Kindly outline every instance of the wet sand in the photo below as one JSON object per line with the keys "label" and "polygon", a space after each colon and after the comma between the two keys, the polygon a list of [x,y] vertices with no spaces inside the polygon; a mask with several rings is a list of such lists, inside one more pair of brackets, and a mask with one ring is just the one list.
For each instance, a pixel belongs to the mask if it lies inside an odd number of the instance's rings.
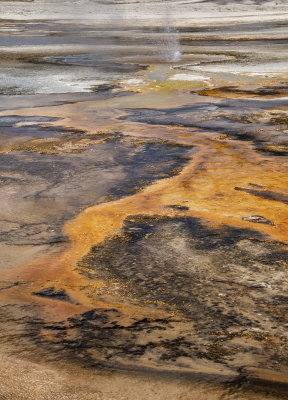
{"label": "wet sand", "polygon": [[0,87],[1,239],[0,334],[1,368],[0,398],[6,399],[25,399],[35,396],[40,399],[202,399],[284,399],[287,395],[287,266],[288,218],[287,151],[287,58],[286,37],[287,5],[267,3],[243,4],[213,2],[172,4],[170,12],[163,3],[97,4],[90,2],[76,4],[74,11],[81,6],[83,20],[75,27],[71,7],[65,1],[56,11],[55,3],[0,2],[3,15],[0,31],[3,38]]}

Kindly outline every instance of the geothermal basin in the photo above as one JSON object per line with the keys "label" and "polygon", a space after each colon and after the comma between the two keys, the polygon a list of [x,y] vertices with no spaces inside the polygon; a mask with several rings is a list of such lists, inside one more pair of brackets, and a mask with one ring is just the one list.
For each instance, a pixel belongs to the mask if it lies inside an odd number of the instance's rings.
{"label": "geothermal basin", "polygon": [[287,180],[288,130],[288,7],[285,1],[155,1],[44,1],[0,1],[0,200],[0,273],[0,398],[4,400],[59,400],[155,400],[259,400],[287,399],[288,390],[288,269],[288,184]]}

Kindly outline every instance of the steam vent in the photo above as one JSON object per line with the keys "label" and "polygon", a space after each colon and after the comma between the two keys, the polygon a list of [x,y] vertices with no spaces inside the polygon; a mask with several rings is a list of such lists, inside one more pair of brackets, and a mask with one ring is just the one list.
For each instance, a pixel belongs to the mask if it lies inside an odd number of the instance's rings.
{"label": "steam vent", "polygon": [[288,26],[288,0],[0,0],[0,391],[0,400],[284,400],[288,398]]}

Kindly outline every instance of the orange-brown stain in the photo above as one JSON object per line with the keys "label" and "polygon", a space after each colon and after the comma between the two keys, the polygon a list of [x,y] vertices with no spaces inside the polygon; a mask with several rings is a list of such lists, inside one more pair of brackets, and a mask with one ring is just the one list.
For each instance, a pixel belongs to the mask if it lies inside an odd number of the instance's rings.
{"label": "orange-brown stain", "polygon": [[[287,166],[281,158],[266,157],[256,152],[251,143],[228,140],[214,133],[179,127],[152,126],[116,119],[123,111],[111,111],[119,100],[111,99],[101,102],[86,102],[86,110],[83,104],[77,104],[29,110],[20,110],[18,114],[25,115],[43,115],[56,116],[65,115],[61,122],[70,127],[85,129],[95,133],[93,122],[89,117],[93,109],[106,109],[106,117],[99,118],[97,129],[105,129],[118,130],[127,135],[151,137],[197,147],[197,152],[191,155],[191,159],[179,175],[159,181],[131,196],[87,208],[76,217],[65,225],[64,230],[69,239],[69,245],[61,253],[53,252],[19,268],[16,272],[12,271],[10,275],[18,275],[22,280],[35,281],[27,289],[13,289],[13,296],[18,292],[19,298],[36,301],[29,293],[40,287],[54,285],[64,287],[68,290],[74,300],[74,304],[37,298],[37,303],[43,306],[47,317],[54,319],[62,319],[76,312],[95,306],[95,300],[89,296],[89,291],[96,283],[79,274],[76,269],[77,263],[90,250],[91,246],[99,244],[112,237],[120,230],[125,219],[132,215],[188,216],[196,217],[213,229],[226,226],[257,230],[264,235],[262,240],[275,240],[288,243],[288,206],[280,201],[264,199],[235,189],[235,187],[248,188],[251,184],[260,185],[271,191],[288,195],[287,178]],[[116,303],[130,314],[144,312],[144,308],[128,305],[117,299],[110,298],[106,299],[99,298],[97,306],[104,306],[105,302]],[[255,224],[241,219],[252,215],[260,215],[272,221],[274,225]],[[132,107],[134,96],[134,107],[144,101],[135,95],[127,98],[126,103]],[[186,212],[173,210],[167,206],[172,204],[183,205],[190,208]],[[172,104],[180,100],[170,98],[167,103]]]}

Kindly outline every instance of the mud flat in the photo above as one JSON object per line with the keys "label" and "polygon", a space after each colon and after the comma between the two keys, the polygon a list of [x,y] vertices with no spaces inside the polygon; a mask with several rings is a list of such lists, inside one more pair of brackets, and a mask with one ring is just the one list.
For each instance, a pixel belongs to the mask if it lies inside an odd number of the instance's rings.
{"label": "mud flat", "polygon": [[[135,2],[75,2],[35,2],[0,1],[1,22],[0,101],[0,234],[1,238],[0,325],[0,396],[2,400],[51,399],[83,400],[144,399],[212,399],[264,400],[286,399],[288,391],[287,289],[288,285],[288,213],[287,156],[288,151],[287,6],[284,2]],[[74,24],[81,9],[81,20]]]}

